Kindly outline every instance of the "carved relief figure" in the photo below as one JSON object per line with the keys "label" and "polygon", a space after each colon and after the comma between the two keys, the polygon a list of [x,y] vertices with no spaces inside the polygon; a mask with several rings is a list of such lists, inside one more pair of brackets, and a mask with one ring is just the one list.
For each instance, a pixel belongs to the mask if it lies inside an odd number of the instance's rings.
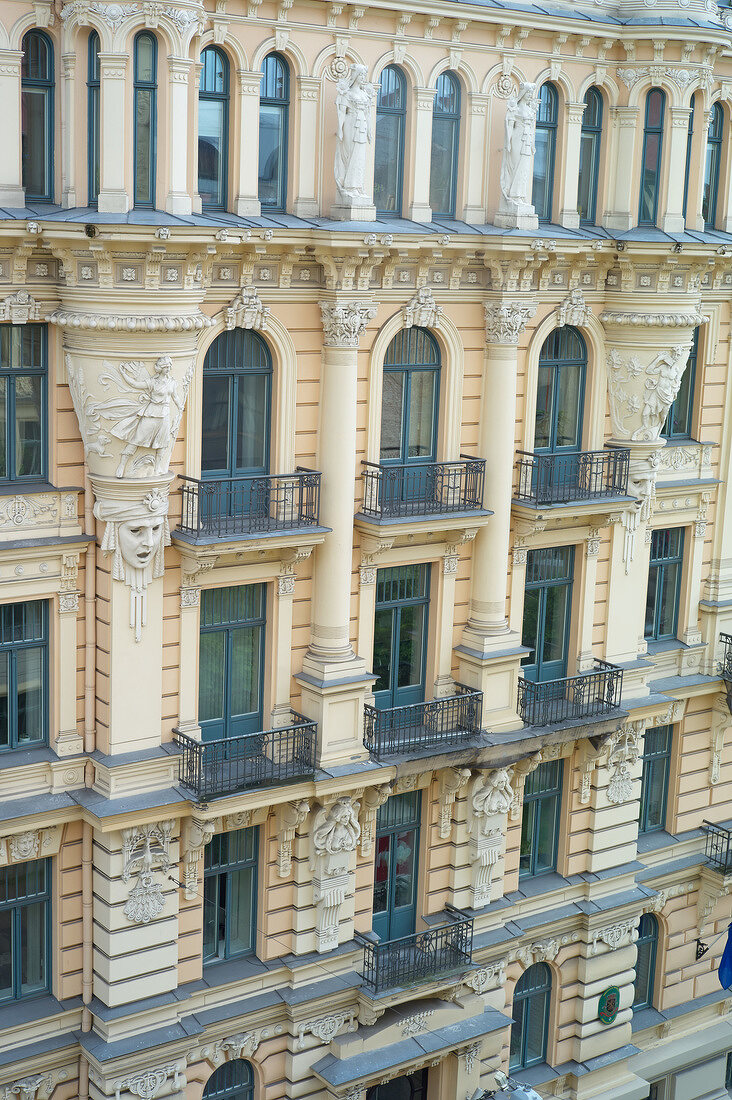
{"label": "carved relief figure", "polygon": [[347,796],[336,801],[330,809],[324,808],[319,811],[313,827],[313,841],[316,852],[325,852],[332,854],[354,851],[361,833],[358,818],[359,803],[352,803]]}
{"label": "carved relief figure", "polygon": [[373,86],[367,82],[367,68],[359,64],[352,64],[346,77],[338,82],[336,100],[337,122],[337,138],[335,158],[335,180],[340,202],[345,203],[371,204],[371,197],[364,192],[367,146],[372,141],[371,107],[374,91]]}
{"label": "carved relief figure", "polygon": [[500,177],[501,190],[505,206],[513,212],[520,205],[531,205],[537,102],[535,83],[522,82],[517,93],[508,97],[505,122],[505,142]]}
{"label": "carved relief figure", "polygon": [[683,345],[677,345],[666,350],[646,367],[645,397],[641,415],[642,426],[633,433],[633,440],[648,440],[657,438],[670,408],[677,395],[690,353],[690,347]]}
{"label": "carved relief figure", "polygon": [[512,769],[501,768],[487,774],[484,778],[479,778],[474,785],[472,797],[472,807],[476,818],[482,819],[482,829],[487,829],[486,819],[488,815],[507,813],[513,801],[513,792],[511,787]]}

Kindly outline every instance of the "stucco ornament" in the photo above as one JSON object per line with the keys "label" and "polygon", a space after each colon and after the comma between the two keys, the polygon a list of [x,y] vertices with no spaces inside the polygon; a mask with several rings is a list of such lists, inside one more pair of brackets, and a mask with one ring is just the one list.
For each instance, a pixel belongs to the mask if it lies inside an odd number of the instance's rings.
{"label": "stucco ornament", "polygon": [[0,304],[0,321],[8,321],[14,324],[23,324],[33,321],[40,320],[40,305],[30,293],[24,290],[18,290],[5,298]]}
{"label": "stucco ornament", "polygon": [[520,335],[536,310],[536,305],[532,303],[509,301],[501,302],[486,302],[484,306],[485,312],[485,329],[487,342],[499,344],[517,344]]}
{"label": "stucco ornament", "polygon": [[143,1070],[120,1081],[115,1081],[114,1086],[118,1097],[122,1091],[126,1090],[141,1100],[152,1100],[160,1095],[169,1078],[173,1078],[172,1087],[177,1092],[185,1088],[187,1082],[185,1077],[178,1066],[174,1064],[165,1066]]}
{"label": "stucco ornament", "polygon": [[0,1086],[0,1100],[48,1100],[54,1091],[57,1084],[68,1079],[70,1073],[65,1069],[39,1074],[34,1074],[14,1081],[4,1086]]}
{"label": "stucco ornament", "polygon": [[239,294],[225,310],[225,329],[230,330],[236,328],[262,330],[266,329],[271,311],[269,307],[264,305],[255,287],[244,287]]}
{"label": "stucco ornament", "polygon": [[522,81],[517,92],[507,98],[505,125],[505,141],[500,173],[501,201],[498,211],[513,214],[533,213],[534,209],[531,203],[536,117],[538,103],[536,83]]}
{"label": "stucco ornament", "polygon": [[426,328],[438,328],[443,313],[443,309],[435,301],[430,289],[426,287],[421,287],[410,301],[403,309],[403,328],[409,328],[415,325]]}
{"label": "stucco ornament", "polygon": [[355,301],[341,302],[320,301],[320,305],[324,337],[323,341],[325,346],[358,348],[359,340],[369,321],[375,317],[377,310],[375,305]]}
{"label": "stucco ornament", "polygon": [[607,356],[609,397],[614,439],[648,442],[657,440],[669,409],[678,392],[688,360],[691,344],[687,343],[672,346],[664,350],[644,366],[637,355],[625,357],[615,348],[610,349]]}
{"label": "stucco ornament", "polygon": [[632,435],[632,440],[650,441],[658,438],[670,407],[678,393],[683,375],[689,360],[690,345],[676,345],[663,352],[646,367],[645,395],[641,415],[641,426]]}
{"label": "stucco ornament", "polygon": [[621,728],[611,741],[608,763],[611,772],[607,788],[607,800],[614,804],[620,804],[631,799],[633,791],[633,778],[631,769],[637,762],[641,751],[639,743],[644,731],[644,722],[635,722]]}
{"label": "stucco ornament", "polygon": [[336,186],[339,200],[342,204],[371,205],[372,199],[365,191],[367,149],[372,140],[371,114],[374,91],[373,86],[368,82],[366,65],[352,64],[346,76],[338,82],[336,98],[337,136],[334,169]]}
{"label": "stucco ornament", "polygon": [[556,319],[557,327],[569,326],[580,327],[585,326],[592,315],[592,310],[588,307],[581,289],[576,288],[571,291],[558,308],[556,312]]}
{"label": "stucco ornament", "polygon": [[501,858],[503,845],[502,840],[506,826],[505,817],[512,805],[514,796],[511,786],[512,769],[501,768],[485,773],[480,773],[473,782],[469,794],[469,853],[471,876],[471,906],[477,910],[490,903],[494,871]]}
{"label": "stucco ornament", "polygon": [[155,880],[155,870],[167,871],[170,866],[169,850],[173,821],[168,820],[158,823],[151,823],[123,830],[123,857],[122,882],[128,882],[136,875],[136,882],[123,909],[126,918],[135,924],[147,924],[163,912],[164,900],[161,885]]}
{"label": "stucco ornament", "polygon": [[123,495],[103,485],[102,479],[93,479],[96,501],[94,508],[95,517],[106,524],[101,546],[104,555],[112,554],[112,578],[124,582],[130,590],[130,627],[134,630],[136,643],[141,640],[142,629],[146,623],[147,589],[152,580],[164,576],[164,547],[170,544],[170,533],[168,521],[168,487],[170,478],[165,478],[163,484],[151,488],[149,482],[126,483]]}
{"label": "stucco ornament", "polygon": [[355,889],[355,878],[352,868],[356,846],[360,835],[360,827],[358,821],[359,804],[346,796],[338,799],[331,805],[320,809],[314,817],[312,835],[313,898],[316,911],[315,934],[317,950],[321,953],[331,950],[338,946],[345,902],[353,897]]}
{"label": "stucco ornament", "polygon": [[352,803],[348,797],[341,797],[329,808],[323,807],[316,816],[313,828],[313,843],[317,854],[335,854],[354,851],[360,836],[360,826],[358,820],[359,803]]}
{"label": "stucco ornament", "polygon": [[216,827],[216,822],[212,820],[205,820],[194,817],[187,823],[184,842],[185,852],[185,896],[187,900],[194,900],[198,893],[198,864],[206,845],[212,840]]}
{"label": "stucco ornament", "polygon": [[502,814],[508,813],[514,797],[511,785],[512,768],[500,768],[478,776],[474,782],[471,794],[471,806],[474,816],[481,821],[481,830],[487,829],[486,819],[489,815]]}

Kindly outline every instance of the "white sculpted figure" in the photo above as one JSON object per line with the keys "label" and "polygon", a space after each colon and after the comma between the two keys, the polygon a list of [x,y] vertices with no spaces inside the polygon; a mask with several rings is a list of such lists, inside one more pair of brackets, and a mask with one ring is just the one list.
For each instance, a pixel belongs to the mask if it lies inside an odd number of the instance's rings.
{"label": "white sculpted figure", "polygon": [[487,829],[486,818],[491,815],[507,813],[513,801],[513,792],[511,786],[511,780],[514,770],[510,768],[499,768],[477,779],[473,789],[472,800],[472,807],[476,817],[482,820],[484,830]]}
{"label": "white sculpted figure", "polygon": [[515,211],[521,206],[530,206],[533,176],[533,161],[535,150],[535,136],[537,105],[536,83],[522,82],[517,93],[511,95],[507,102],[505,122],[505,142],[501,167],[500,182],[504,209]]}
{"label": "white sculpted figure", "polygon": [[677,345],[660,354],[657,359],[646,367],[646,376],[644,402],[641,415],[642,427],[633,433],[633,439],[650,440],[658,437],[671,405],[676,398],[688,361],[690,350],[689,346]]}
{"label": "white sculpted figure", "polygon": [[355,850],[361,832],[358,820],[359,803],[352,803],[348,797],[341,797],[329,808],[322,808],[318,813],[313,826],[313,841],[316,853],[327,853],[332,855]]}
{"label": "white sculpted figure", "polygon": [[337,138],[335,158],[335,178],[339,200],[344,204],[355,203],[370,206],[372,199],[364,192],[367,147],[372,139],[371,108],[374,89],[367,81],[367,68],[359,64],[352,64],[346,77],[338,82],[336,100],[337,122]]}
{"label": "white sculpted figure", "polygon": [[[118,478],[123,477],[130,458],[141,448],[153,450],[155,456],[139,459],[132,467],[153,464],[153,474],[162,474],[166,470],[170,452],[184,407],[187,387],[185,383],[181,394],[172,373],[172,359],[168,356],[161,356],[156,361],[153,375],[148,374],[142,363],[137,361],[122,363],[114,373],[100,375],[100,382],[106,386],[112,381],[121,392],[127,391],[125,396],[97,404],[95,411],[114,425],[110,428],[111,435],[125,443],[115,473]],[[170,412],[175,405],[175,413]]]}

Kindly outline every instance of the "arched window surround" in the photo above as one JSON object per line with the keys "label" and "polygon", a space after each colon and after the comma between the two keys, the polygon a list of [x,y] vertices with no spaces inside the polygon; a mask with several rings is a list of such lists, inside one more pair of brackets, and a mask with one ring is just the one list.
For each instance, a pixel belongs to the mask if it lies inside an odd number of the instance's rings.
{"label": "arched window surround", "polygon": [[203,1093],[202,1100],[254,1100],[256,1083],[254,1066],[248,1061],[244,1059],[232,1059],[224,1063],[215,1070],[206,1083]]}
{"label": "arched window surround", "polygon": [[[231,66],[228,56],[221,47],[208,43],[201,51],[200,57],[202,66],[199,84],[198,109],[198,148],[197,152],[198,174],[197,186],[203,209],[227,210],[229,189],[228,182],[229,171],[228,154],[230,142],[230,124]],[[205,113],[211,113],[211,126],[203,126],[204,136],[219,137],[218,161],[219,166],[216,178],[209,176],[210,186],[205,193],[201,190],[202,132],[202,120]],[[206,104],[210,105],[208,112],[203,110]],[[212,201],[207,201],[207,196],[212,196]],[[219,132],[214,135],[214,128]]]}
{"label": "arched window surround", "polygon": [[[26,198],[42,202],[53,202],[55,182],[54,177],[55,121],[55,54],[53,41],[45,31],[32,27],[23,36],[21,47],[24,55],[21,64],[21,109],[24,119],[30,114],[33,101],[42,97],[43,137],[42,162],[36,165],[34,182],[38,185],[35,189],[31,186],[29,177],[31,161],[30,154],[25,152],[30,143],[23,139],[22,178]],[[26,133],[26,127],[21,124],[22,133]],[[29,166],[29,172],[25,167],[27,162]]]}
{"label": "arched window surround", "polygon": [[[133,203],[135,207],[154,208],[156,200],[157,111],[158,101],[158,40],[150,31],[145,30],[135,34],[133,50]],[[151,43],[150,64],[145,64],[141,49],[146,42]]]}
{"label": "arched window surround", "polygon": [[[518,1070],[546,1062],[549,1051],[549,1037],[555,985],[552,969],[547,963],[539,962],[525,969],[514,987],[512,1011],[514,1022],[511,1033],[510,1071]],[[543,1035],[541,1044],[533,1047],[528,1039],[529,1023],[527,1017],[529,1013],[533,1014],[534,1028],[537,1023],[542,1026]]]}
{"label": "arched window surround", "polygon": [[[462,95],[461,82],[456,72],[446,69],[437,79],[435,96],[433,106],[433,120],[431,140],[430,187],[430,205],[433,215],[439,217],[454,218],[456,213],[459,175],[461,126]],[[448,173],[438,193],[434,161],[436,133],[444,146],[450,148],[450,160]]]}

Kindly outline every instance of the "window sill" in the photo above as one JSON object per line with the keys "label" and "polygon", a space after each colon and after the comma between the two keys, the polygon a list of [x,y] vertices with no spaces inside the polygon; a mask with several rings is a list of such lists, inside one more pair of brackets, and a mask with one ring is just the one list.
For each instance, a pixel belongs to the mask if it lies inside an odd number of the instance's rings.
{"label": "window sill", "polygon": [[648,656],[669,652],[684,650],[690,648],[683,642],[676,638],[670,638],[666,639],[646,639]]}
{"label": "window sill", "polygon": [[647,1007],[634,1010],[631,1022],[631,1029],[633,1033],[641,1031],[665,1023],[667,1019],[666,1015],[651,1007]]}
{"label": "window sill", "polygon": [[24,999],[16,1000],[0,1006],[0,1032],[10,1029],[62,1014],[65,1010],[63,1006],[55,997],[48,993],[41,993]]}
{"label": "window sill", "polygon": [[568,880],[556,871],[552,871],[536,875],[519,876],[518,889],[515,894],[520,897],[535,897],[556,891],[569,885]]}
{"label": "window sill", "polygon": [[0,769],[6,769],[19,767],[29,764],[37,764],[41,762],[55,762],[61,759],[46,743],[39,744],[22,748],[14,748],[0,751]]}
{"label": "window sill", "polygon": [[678,843],[678,838],[669,833],[664,829],[650,831],[645,833],[639,832],[637,843],[637,850],[639,855],[648,853],[670,847]]}
{"label": "window sill", "polygon": [[[268,972],[269,967],[255,956],[251,955],[236,959],[220,959],[203,964],[203,970],[202,979],[205,984],[212,987],[240,982],[250,978],[259,977]],[[282,960],[277,960],[280,965]]]}
{"label": "window sill", "polygon": [[529,1068],[515,1071],[510,1074],[511,1079],[523,1084],[532,1086],[544,1084],[559,1077],[559,1073],[546,1062],[541,1062]]}

